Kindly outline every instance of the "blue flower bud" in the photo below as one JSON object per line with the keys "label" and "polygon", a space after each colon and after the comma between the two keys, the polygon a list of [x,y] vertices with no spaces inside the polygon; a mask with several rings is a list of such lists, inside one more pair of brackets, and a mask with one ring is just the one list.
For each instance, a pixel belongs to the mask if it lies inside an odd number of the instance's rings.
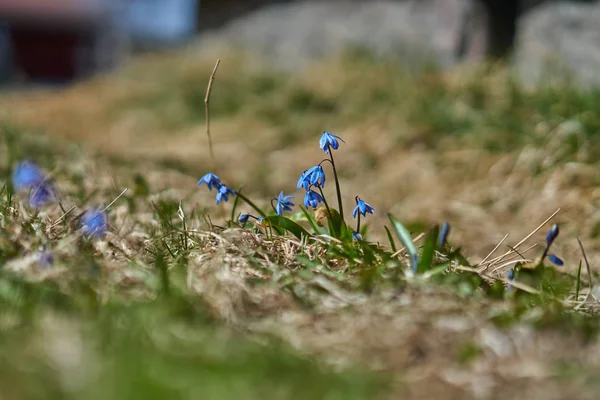
{"label": "blue flower bud", "polygon": [[553,242],[559,234],[559,228],[558,224],[554,224],[548,233],[547,232],[546,239],[547,247],[549,247],[551,246]]}
{"label": "blue flower bud", "polygon": [[514,268],[511,268],[508,272],[507,279],[509,280],[513,280],[515,275],[515,271]]}
{"label": "blue flower bud", "polygon": [[450,225],[447,221],[445,222],[444,222],[440,230],[438,238],[438,248],[442,248],[445,246],[447,238],[450,232]]}
{"label": "blue flower bud", "polygon": [[558,266],[562,266],[564,265],[564,261],[560,258],[557,256],[553,254],[548,254],[547,258],[555,265]]}
{"label": "blue flower bud", "polygon": [[247,222],[249,218],[249,214],[245,213],[243,214],[241,214],[238,218],[238,222],[241,224],[243,224]]}

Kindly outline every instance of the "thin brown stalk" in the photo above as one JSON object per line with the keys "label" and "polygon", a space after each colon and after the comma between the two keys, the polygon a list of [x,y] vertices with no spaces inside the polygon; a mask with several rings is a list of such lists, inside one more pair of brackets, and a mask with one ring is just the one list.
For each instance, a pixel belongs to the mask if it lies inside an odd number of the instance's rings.
{"label": "thin brown stalk", "polygon": [[210,76],[207,88],[204,102],[205,104],[206,131],[207,139],[208,137],[209,152],[212,166],[214,167],[215,162],[212,143],[212,139],[210,131],[210,108],[209,106],[210,96],[212,89],[212,85],[215,78],[216,73],[220,63],[220,59],[217,59],[216,63]]}

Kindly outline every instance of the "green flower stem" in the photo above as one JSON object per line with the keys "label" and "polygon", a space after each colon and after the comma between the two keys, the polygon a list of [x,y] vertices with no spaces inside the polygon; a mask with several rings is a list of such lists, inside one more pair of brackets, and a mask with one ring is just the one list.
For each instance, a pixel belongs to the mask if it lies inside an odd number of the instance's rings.
{"label": "green flower stem", "polygon": [[328,153],[329,153],[333,171],[336,188],[336,192],[337,196],[339,210],[342,221],[344,220],[344,213],[343,209],[341,192],[339,184],[339,181],[336,168],[333,157],[333,153],[331,148],[332,147],[328,146]]}
{"label": "green flower stem", "polygon": [[360,229],[361,215],[359,212],[357,218],[357,223],[356,232],[360,234]]}

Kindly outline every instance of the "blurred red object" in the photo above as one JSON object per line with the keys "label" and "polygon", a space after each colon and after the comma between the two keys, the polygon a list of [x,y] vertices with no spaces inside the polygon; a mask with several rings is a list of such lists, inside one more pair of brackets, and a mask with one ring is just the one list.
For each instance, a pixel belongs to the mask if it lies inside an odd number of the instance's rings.
{"label": "blurred red object", "polygon": [[107,59],[99,53],[103,38],[111,27],[108,9],[105,2],[98,0],[0,0],[0,21],[8,25],[12,56],[12,69],[31,80],[48,81],[64,81],[87,75],[101,68],[101,59]]}
{"label": "blurred red object", "polygon": [[103,2],[96,0],[0,0],[0,15],[4,20],[20,21],[24,23],[35,21],[42,24],[57,23],[80,23],[86,20],[93,20],[104,12]]}

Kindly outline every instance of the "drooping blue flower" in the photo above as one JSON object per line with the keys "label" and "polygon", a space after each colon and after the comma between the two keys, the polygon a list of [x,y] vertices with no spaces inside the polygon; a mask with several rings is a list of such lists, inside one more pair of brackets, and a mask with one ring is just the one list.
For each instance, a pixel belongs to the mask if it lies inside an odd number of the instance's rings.
{"label": "drooping blue flower", "polygon": [[56,198],[54,190],[50,182],[44,182],[36,186],[30,187],[29,198],[29,205],[34,208],[39,208],[54,201]]}
{"label": "drooping blue flower", "polygon": [[307,191],[311,185],[317,187],[323,188],[326,180],[326,176],[323,169],[320,165],[312,166],[309,170],[303,172],[300,177],[297,184],[297,189],[303,188]]}
{"label": "drooping blue flower", "polygon": [[438,238],[438,248],[443,248],[445,244],[450,231],[450,225],[447,221],[445,222],[444,222],[440,230]]}
{"label": "drooping blue flower", "polygon": [[363,214],[361,215],[366,216],[366,213],[374,214],[374,209],[369,204],[365,202],[357,196],[356,201],[357,205],[353,211],[353,218],[357,217],[358,213]]}
{"label": "drooping blue flower", "polygon": [[342,140],[339,136],[329,133],[331,132],[324,131],[323,135],[321,136],[319,144],[321,149],[327,154],[328,154],[330,146],[333,150],[337,150],[339,146],[338,140],[340,140],[345,143],[343,139]]}
{"label": "drooping blue flower", "polygon": [[546,242],[548,247],[550,247],[553,242],[559,234],[559,228],[558,224],[553,224],[552,228],[548,232],[546,236]]}
{"label": "drooping blue flower", "polygon": [[557,256],[553,254],[548,254],[547,258],[555,265],[558,266],[562,266],[564,265],[564,261],[560,258]]}
{"label": "drooping blue flower", "polygon": [[283,191],[281,191],[277,199],[276,200],[276,213],[281,216],[283,215],[283,211],[291,211],[291,207],[295,206],[294,205],[291,201],[291,199],[295,198],[295,196],[284,196]]}
{"label": "drooping blue flower", "polygon": [[302,188],[306,189],[307,191],[310,184],[309,178],[308,180],[307,177],[308,170],[303,172],[302,173],[299,178],[297,184],[297,188],[298,190]]}
{"label": "drooping blue flower", "polygon": [[317,165],[308,170],[308,177],[310,181],[310,184],[316,187],[320,187],[323,188],[326,180],[326,176],[323,169],[321,165]]}
{"label": "drooping blue flower", "polygon": [[216,198],[216,203],[217,205],[222,201],[228,202],[228,197],[229,195],[233,195],[233,197],[236,193],[235,191],[229,188],[223,184],[221,184],[218,188],[218,192]]}
{"label": "drooping blue flower", "polygon": [[44,182],[45,178],[43,173],[37,164],[29,161],[22,161],[15,166],[13,171],[12,178],[13,187],[18,191],[42,184]]}
{"label": "drooping blue flower", "polygon": [[198,181],[197,186],[201,186],[200,185],[205,183],[209,189],[210,190],[212,191],[213,186],[217,188],[217,189],[221,187],[222,184],[218,176],[210,172],[206,174]]}
{"label": "drooping blue flower", "polygon": [[107,220],[107,216],[105,212],[102,208],[97,207],[86,210],[81,217],[80,222],[80,226],[85,236],[95,238],[102,238],[106,233],[108,225]]}
{"label": "drooping blue flower", "polygon": [[352,234],[353,240],[358,241],[362,240],[362,238],[361,234],[357,232],[353,232]]}
{"label": "drooping blue flower", "polygon": [[249,214],[245,213],[243,214],[241,214],[238,218],[238,222],[241,224],[243,224],[247,222],[249,218]]}
{"label": "drooping blue flower", "polygon": [[324,202],[324,200],[322,196],[318,193],[312,190],[308,190],[306,193],[304,200],[304,205],[307,209],[309,207],[316,208],[320,202]]}

